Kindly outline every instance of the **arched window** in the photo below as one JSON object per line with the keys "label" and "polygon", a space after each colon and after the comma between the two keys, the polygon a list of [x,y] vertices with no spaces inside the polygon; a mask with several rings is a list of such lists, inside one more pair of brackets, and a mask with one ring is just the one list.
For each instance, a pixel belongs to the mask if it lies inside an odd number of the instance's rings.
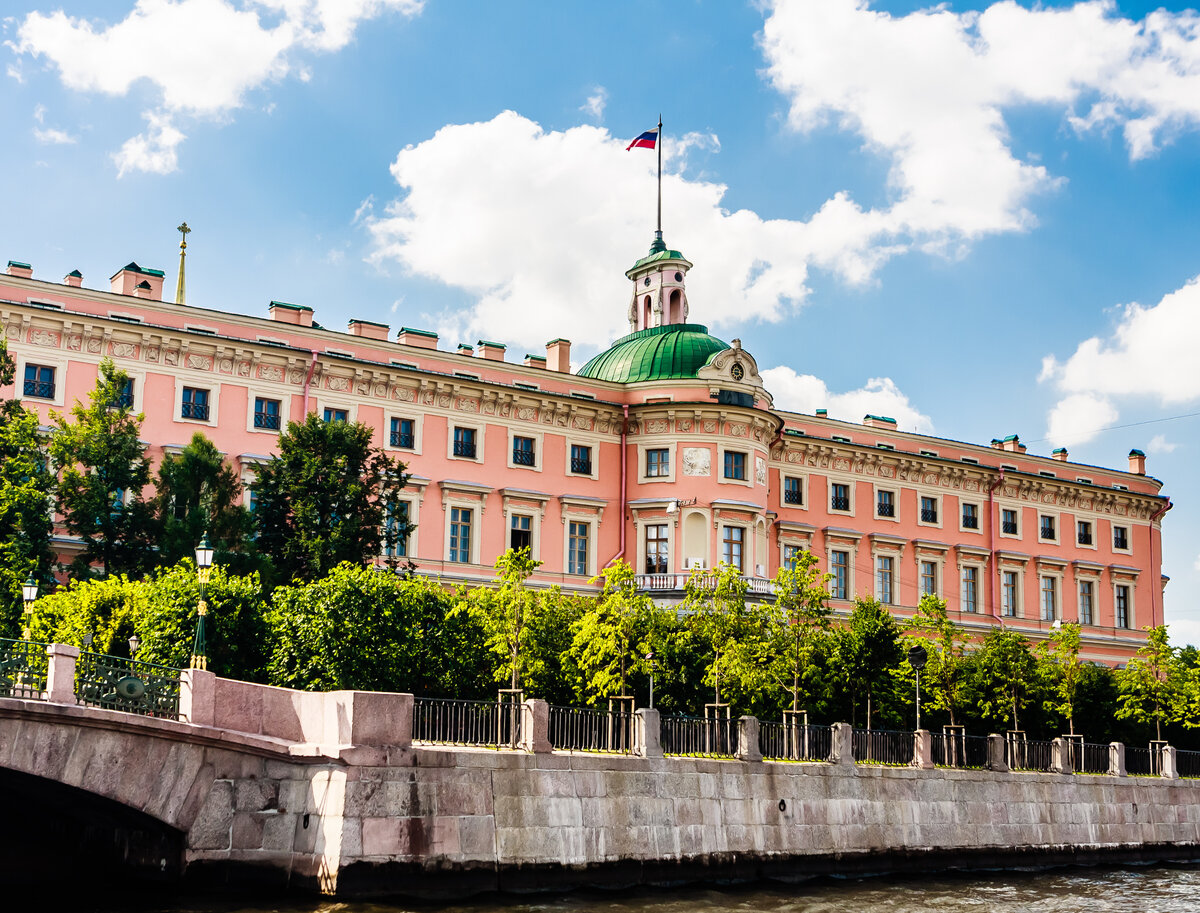
{"label": "arched window", "polygon": [[683,322],[683,314],[682,293],[680,289],[676,289],[670,294],[668,313],[668,321],[672,324],[678,324]]}
{"label": "arched window", "polygon": [[648,294],[644,299],[644,317],[642,327],[643,329],[651,327],[651,317],[652,309],[651,298]]}

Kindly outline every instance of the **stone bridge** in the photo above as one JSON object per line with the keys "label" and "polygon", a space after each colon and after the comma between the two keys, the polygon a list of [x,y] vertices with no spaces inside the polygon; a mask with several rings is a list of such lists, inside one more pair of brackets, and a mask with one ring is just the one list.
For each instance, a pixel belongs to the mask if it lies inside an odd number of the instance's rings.
{"label": "stone bridge", "polygon": [[1157,777],[1127,777],[1119,764],[1107,775],[1008,772],[999,758],[994,770],[932,769],[927,756],[907,768],[853,763],[849,726],[836,725],[829,763],[765,762],[758,756],[756,722],[745,719],[738,759],[662,758],[655,711],[637,711],[637,742],[629,754],[554,751],[547,738],[547,707],[538,700],[522,704],[517,751],[413,743],[413,696],[359,692],[306,693],[222,679],[202,670],[182,673],[178,721],[82,706],[75,702],[72,648],[51,647],[49,675],[42,699],[0,698],[0,803],[7,824],[0,839],[0,874],[8,885],[61,882],[65,873],[91,886],[104,878],[295,889],[344,896],[397,895],[445,897],[488,891],[772,878],[799,879],[823,874],[1200,858],[1200,780],[1178,779],[1169,763]]}

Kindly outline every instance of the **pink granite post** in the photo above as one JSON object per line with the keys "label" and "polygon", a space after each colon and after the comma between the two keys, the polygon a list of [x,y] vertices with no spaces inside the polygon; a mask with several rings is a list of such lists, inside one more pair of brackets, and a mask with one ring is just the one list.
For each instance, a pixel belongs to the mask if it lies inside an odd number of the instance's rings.
{"label": "pink granite post", "polygon": [[1051,772],[1070,774],[1074,772],[1073,760],[1068,741],[1061,738],[1054,738],[1052,742]]}
{"label": "pink granite post", "polygon": [[81,650],[74,646],[56,643],[47,646],[48,668],[46,700],[51,703],[70,704],[77,704],[75,690],[76,662]]}
{"label": "pink granite post", "polygon": [[549,726],[548,715],[549,706],[546,701],[538,699],[528,699],[522,705],[521,731],[519,744],[522,750],[538,753],[547,753],[552,751],[548,733]]}
{"label": "pink granite post", "polygon": [[929,730],[916,730],[914,744],[914,753],[911,765],[920,769],[933,769],[935,765],[932,759],[932,739]]}
{"label": "pink granite post", "polygon": [[760,745],[760,722],[755,716],[744,715],[739,718],[738,733],[738,742],[736,754],[737,758],[744,761],[762,761],[763,757]]}
{"label": "pink granite post", "polygon": [[1127,776],[1125,760],[1125,745],[1121,742],[1110,742],[1110,757],[1108,774],[1111,776],[1122,777]]}
{"label": "pink granite post", "polygon": [[835,723],[832,725],[831,752],[829,760],[834,764],[850,766],[856,764],[853,752],[853,727],[847,723]]}
{"label": "pink granite post", "polygon": [[661,745],[661,723],[659,710],[650,708],[641,708],[636,711],[635,755],[644,758],[663,758],[663,751]]}
{"label": "pink granite post", "polygon": [[1162,746],[1161,753],[1161,777],[1165,779],[1178,779],[1179,777],[1177,754],[1177,749],[1171,745]]}
{"label": "pink granite post", "polygon": [[196,725],[213,726],[215,717],[215,673],[207,670],[188,669],[181,672],[180,693],[180,719]]}

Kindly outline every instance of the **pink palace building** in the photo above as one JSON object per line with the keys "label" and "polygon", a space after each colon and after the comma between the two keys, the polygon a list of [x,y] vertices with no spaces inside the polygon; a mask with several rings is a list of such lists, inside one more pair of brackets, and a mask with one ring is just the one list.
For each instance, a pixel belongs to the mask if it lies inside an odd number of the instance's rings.
{"label": "pink palace building", "polygon": [[[0,322],[17,365],[16,389],[3,389],[43,415],[86,398],[107,355],[132,377],[132,406],[145,414],[143,431],[153,457],[183,447],[198,430],[212,439],[246,480],[273,451],[281,425],[310,413],[372,426],[377,444],[404,460],[412,474],[406,508],[416,528],[403,548],[421,572],[451,583],[489,581],[495,557],[509,546],[528,546],[543,563],[535,581],[587,592],[597,571],[617,557],[634,564],[644,589],[667,603],[679,600],[688,570],[724,561],[740,566],[756,596],[770,596],[772,574],[799,549],[810,549],[832,575],[832,607],[846,613],[856,595],[872,594],[904,617],[927,591],[945,597],[954,617],[975,635],[1001,623],[1039,639],[1059,620],[1081,623],[1087,659],[1120,663],[1146,639],[1142,628],[1162,623],[1161,518],[1171,506],[1135,449],[1126,471],[1073,463],[1064,449],[1043,457],[1029,454],[1015,435],[975,445],[899,431],[890,417],[867,415],[860,424],[775,409],[751,353],[690,321],[686,279],[692,264],[659,237],[629,271],[628,334],[573,372],[568,339],[552,339],[544,352],[511,360],[502,344],[487,341],[447,348],[429,331],[352,319],[344,333],[319,326],[309,306],[272,301],[265,318],[163,301],[164,272],[130,263],[113,274],[108,290],[86,289],[77,270],[58,283],[34,278],[30,265],[11,261],[0,279]],[[69,555],[73,544],[64,536],[57,547]]]}

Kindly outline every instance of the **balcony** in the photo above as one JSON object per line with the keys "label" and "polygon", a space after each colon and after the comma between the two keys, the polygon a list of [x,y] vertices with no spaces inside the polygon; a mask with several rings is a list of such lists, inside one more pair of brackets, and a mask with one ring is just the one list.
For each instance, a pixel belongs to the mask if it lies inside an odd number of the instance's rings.
{"label": "balcony", "polygon": [[[653,574],[636,574],[636,584],[639,589],[648,592],[683,592],[689,575],[685,573],[657,573]],[[748,595],[759,596],[774,596],[774,583],[770,578],[751,576],[744,576],[748,589]]]}
{"label": "balcony", "polygon": [[838,511],[850,511],[850,500],[848,496],[833,496],[831,499],[831,510]]}
{"label": "balcony", "polygon": [[592,475],[592,464],[590,458],[571,458],[571,472],[575,474]]}
{"label": "balcony", "polygon": [[415,449],[415,435],[412,433],[406,433],[399,431],[394,431],[390,433],[390,446],[394,448],[405,449]]}
{"label": "balcony", "polygon": [[795,489],[784,489],[784,504],[801,505],[802,501],[801,491],[797,488]]}
{"label": "balcony", "polygon": [[459,440],[455,440],[453,444],[453,456],[476,459],[476,445],[474,441]]}
{"label": "balcony", "polygon": [[40,398],[53,399],[55,394],[55,384],[52,382],[47,382],[32,380],[24,380],[23,395],[27,396]]}
{"label": "balcony", "polygon": [[254,427],[258,429],[279,430],[281,422],[280,415],[277,413],[260,412],[256,411],[254,415]]}
{"label": "balcony", "polygon": [[514,449],[512,454],[513,464],[521,466],[527,466],[531,467],[535,465],[535,455],[533,450],[525,449]]}
{"label": "balcony", "polygon": [[181,404],[181,418],[207,421],[209,418],[209,407],[207,403],[201,403],[185,402]]}

